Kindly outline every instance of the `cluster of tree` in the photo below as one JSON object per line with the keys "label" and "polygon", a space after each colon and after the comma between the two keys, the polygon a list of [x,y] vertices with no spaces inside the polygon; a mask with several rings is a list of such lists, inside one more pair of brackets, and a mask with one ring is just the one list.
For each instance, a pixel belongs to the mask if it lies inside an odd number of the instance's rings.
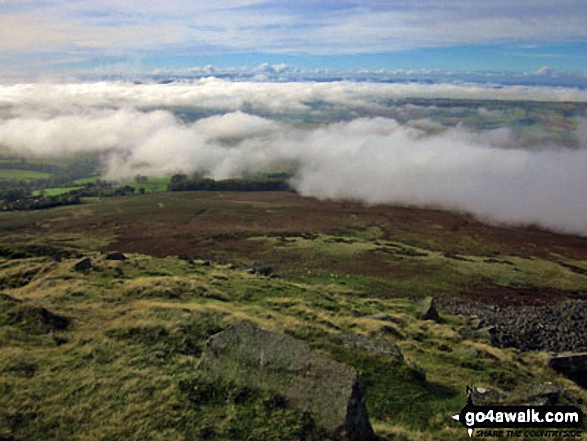
{"label": "cluster of tree", "polygon": [[85,158],[76,160],[68,164],[50,177],[46,179],[34,181],[32,184],[36,189],[61,187],[72,186],[73,182],[79,179],[83,179],[88,177],[93,176],[97,173],[98,165],[94,158]]}
{"label": "cluster of tree", "polygon": [[3,200],[7,202],[13,202],[29,197],[32,193],[30,187],[26,186],[21,186],[13,182],[15,181],[0,181],[0,200]]}
{"label": "cluster of tree", "polygon": [[294,191],[285,178],[251,178],[231,179],[216,181],[211,179],[196,177],[191,178],[182,174],[177,174],[172,177],[168,186],[169,191]]}
{"label": "cluster of tree", "polygon": [[[98,181],[95,183],[91,183],[85,184],[83,188],[70,191],[68,194],[74,195],[80,197],[102,197],[125,196],[134,194],[136,190],[134,187],[128,185],[122,186],[114,186],[111,182],[103,181]],[[139,192],[144,194],[144,188],[140,188]]]}
{"label": "cluster of tree", "polygon": [[[51,208],[66,205],[79,204],[82,197],[107,197],[132,195],[136,191],[134,187],[127,185],[119,187],[105,181],[99,181],[96,183],[88,183],[82,188],[73,190],[59,195],[49,196],[42,194],[38,196],[31,196],[30,189],[16,188],[12,188],[0,189],[0,198],[5,202],[1,206],[3,211],[26,210],[33,210]],[[140,188],[139,192],[144,194],[144,188]]]}
{"label": "cluster of tree", "polygon": [[68,193],[60,195],[54,196],[32,196],[12,201],[5,201],[3,208],[4,211],[26,210],[34,210],[51,208],[60,206],[78,204],[80,203],[80,198],[76,195]]}

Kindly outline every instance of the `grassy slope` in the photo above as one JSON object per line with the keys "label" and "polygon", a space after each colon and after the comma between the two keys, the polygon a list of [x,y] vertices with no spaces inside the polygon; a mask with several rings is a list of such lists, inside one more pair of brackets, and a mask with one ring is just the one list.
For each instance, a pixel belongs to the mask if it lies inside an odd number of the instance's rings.
{"label": "grassy slope", "polygon": [[[508,240],[508,231],[478,225],[469,218],[415,210],[363,208],[357,205],[321,203],[291,195],[165,194],[103,200],[77,207],[65,207],[41,213],[0,213],[0,235],[11,250],[22,249],[25,257],[40,252],[30,246],[39,242],[76,248],[94,259],[95,269],[85,274],[71,270],[78,258],[54,262],[42,257],[0,260],[1,291],[24,303],[0,299],[0,438],[37,439],[285,439],[321,437],[307,428],[300,413],[279,405],[279,400],[264,392],[254,391],[242,402],[243,391],[234,385],[210,386],[196,376],[196,364],[206,337],[237,320],[248,319],[265,328],[307,340],[316,350],[358,368],[366,387],[369,413],[377,433],[388,439],[450,440],[463,438],[464,430],[449,418],[464,405],[464,385],[471,384],[518,392],[543,381],[555,381],[585,400],[587,394],[545,367],[545,354],[496,349],[483,340],[464,336],[462,319],[449,316],[443,325],[417,320],[410,298],[475,289],[470,295],[482,294],[484,284],[523,285],[587,291],[587,277],[574,273],[559,262],[587,268],[582,241],[535,231],[517,243]],[[381,355],[343,349],[335,338],[344,333],[397,342],[406,358],[420,365],[427,373],[426,383],[414,378],[408,369]],[[243,269],[230,269],[229,263],[250,263],[258,257],[270,262],[282,278],[270,279],[251,276]],[[200,258],[216,252],[227,259],[226,264],[194,265],[166,254],[181,251]],[[107,262],[99,250],[119,248],[132,252],[134,247],[141,249],[126,262]],[[44,308],[71,321],[68,329],[57,329],[33,308]],[[367,317],[381,311],[393,317],[393,323]],[[532,253],[526,252],[524,241],[533,240]],[[123,270],[124,277],[116,277],[115,266]],[[440,227],[431,230],[423,218]]]}

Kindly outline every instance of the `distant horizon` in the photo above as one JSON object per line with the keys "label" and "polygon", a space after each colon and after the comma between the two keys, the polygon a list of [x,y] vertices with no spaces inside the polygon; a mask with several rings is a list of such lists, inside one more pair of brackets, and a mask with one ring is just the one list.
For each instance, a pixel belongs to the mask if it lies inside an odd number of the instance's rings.
{"label": "distant horizon", "polygon": [[212,65],[194,66],[183,68],[162,68],[125,70],[117,68],[54,72],[48,71],[38,75],[21,76],[17,78],[0,78],[0,87],[16,84],[52,83],[56,84],[106,82],[125,82],[139,84],[166,84],[178,82],[195,82],[209,78],[234,82],[273,83],[337,82],[434,85],[470,86],[489,88],[506,88],[510,86],[520,86],[532,88],[575,89],[579,92],[587,90],[587,74],[571,72],[559,71],[544,67],[536,71],[528,72],[498,71],[467,71],[431,69],[343,69],[327,68],[305,69],[284,63],[274,64],[265,62],[255,66],[237,66],[221,67]]}

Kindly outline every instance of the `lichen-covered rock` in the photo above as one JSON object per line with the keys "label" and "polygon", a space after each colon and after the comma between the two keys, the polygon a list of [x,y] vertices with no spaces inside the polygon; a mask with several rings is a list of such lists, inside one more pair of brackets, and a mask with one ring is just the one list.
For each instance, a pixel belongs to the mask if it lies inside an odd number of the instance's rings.
{"label": "lichen-covered rock", "polygon": [[317,424],[339,438],[350,441],[364,441],[377,440],[370,424],[366,407],[364,392],[355,369],[313,352],[307,343],[292,337],[271,332],[261,329],[248,322],[240,322],[213,336],[208,340],[198,368],[200,374],[207,378],[219,378],[261,389],[276,392],[285,397],[290,405],[310,414]]}
{"label": "lichen-covered rock", "polygon": [[436,305],[434,298],[429,296],[424,299],[418,304],[417,315],[420,319],[425,320],[432,320],[438,323],[443,322],[437,310]]}

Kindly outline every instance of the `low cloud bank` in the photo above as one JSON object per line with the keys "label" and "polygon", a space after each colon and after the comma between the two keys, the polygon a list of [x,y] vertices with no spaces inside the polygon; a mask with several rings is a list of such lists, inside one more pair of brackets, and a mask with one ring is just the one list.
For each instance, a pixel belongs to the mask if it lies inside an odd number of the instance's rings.
{"label": "low cloud bank", "polygon": [[[403,204],[461,210],[472,213],[486,221],[510,224],[536,224],[561,232],[587,235],[587,148],[570,149],[551,145],[532,151],[515,147],[516,139],[507,128],[477,133],[461,126],[431,133],[426,131],[424,122],[403,124],[389,118],[361,117],[348,121],[308,127],[248,114],[240,110],[256,100],[267,108],[310,112],[305,103],[317,96],[298,87],[304,87],[311,91],[319,85],[291,85],[276,92],[272,85],[252,91],[232,83],[226,84],[241,91],[216,91],[197,96],[186,85],[168,96],[153,94],[129,86],[126,94],[119,91],[126,85],[97,85],[98,91],[92,95],[89,85],[36,85],[0,89],[0,144],[22,154],[34,156],[57,156],[79,151],[103,152],[110,178],[196,171],[218,179],[287,166],[294,170],[293,184],[300,193],[323,198],[360,200],[369,203]],[[365,107],[382,105],[382,96],[372,97],[360,85],[330,84],[328,100],[343,105],[362,103]],[[209,105],[224,112],[186,124],[167,110],[152,107],[179,105],[198,107]],[[587,124],[581,119],[577,125],[577,133],[582,136],[587,133]],[[44,97],[32,92],[39,87],[49,87]]]}
{"label": "low cloud bank", "polygon": [[391,100],[413,97],[432,98],[558,101],[587,101],[587,90],[559,87],[504,86],[496,87],[477,85],[398,83],[311,82],[272,83],[268,82],[236,82],[213,78],[204,78],[194,82],[163,84],[136,84],[121,82],[54,84],[47,83],[21,84],[0,87],[0,108],[8,106],[17,114],[39,112],[51,113],[71,110],[76,111],[81,107],[140,107],[185,106],[228,111],[244,110],[251,107],[277,112],[310,111],[309,103],[318,102],[336,106],[360,106],[368,108],[387,104]]}

